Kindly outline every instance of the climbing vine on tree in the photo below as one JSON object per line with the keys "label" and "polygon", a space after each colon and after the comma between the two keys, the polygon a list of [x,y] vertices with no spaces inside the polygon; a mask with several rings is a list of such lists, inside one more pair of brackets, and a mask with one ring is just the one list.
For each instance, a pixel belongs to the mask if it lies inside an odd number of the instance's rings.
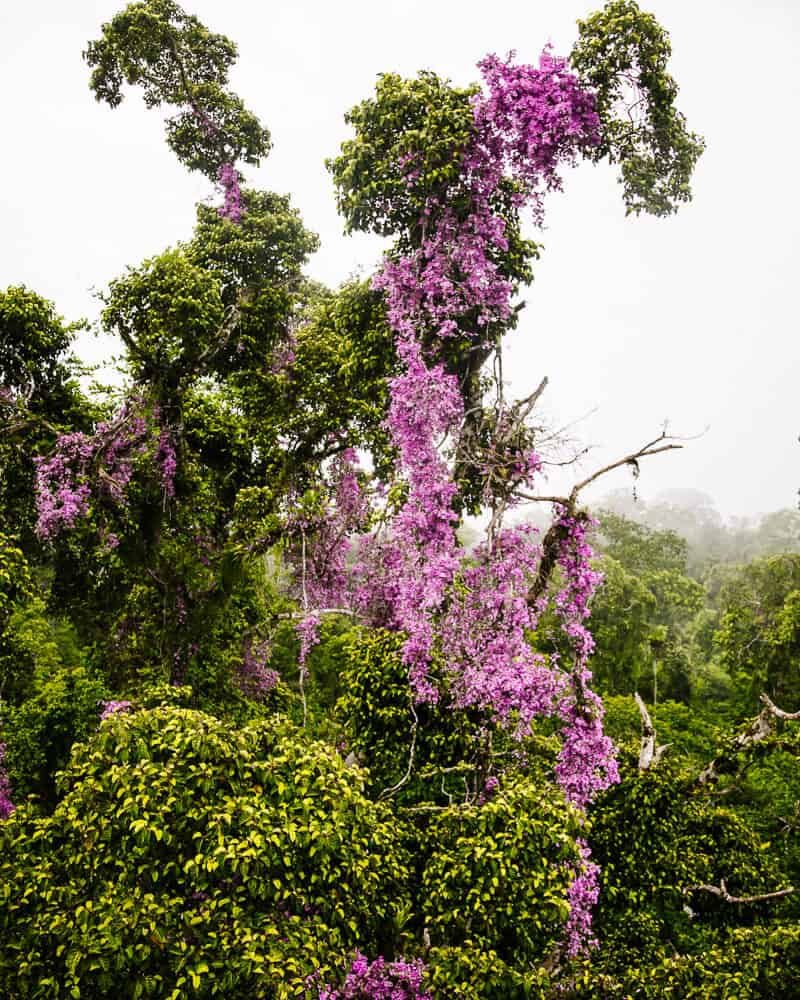
{"label": "climbing vine on tree", "polygon": [[[667,32],[633,3],[617,0],[583,22],[569,58],[545,48],[534,62],[488,54],[478,61],[479,80],[457,87],[428,70],[409,80],[388,73],[346,117],[353,134],[328,162],[344,227],[393,239],[375,276],[329,291],[302,273],[317,243],[286,195],[249,188],[245,171],[269,153],[270,134],[228,85],[237,47],[168,0],[140,0],[112,18],[85,51],[95,98],[117,109],[130,87],[152,108],[166,107],[167,142],[182,163],[217,184],[219,205],[200,204],[192,238],[153,256],[109,282],[101,322],[124,346],[127,384],[100,407],[81,396],[67,352],[70,332],[33,293],[11,288],[2,301],[0,414],[16,435],[36,427],[24,498],[1,495],[28,512],[28,532],[1,540],[0,640],[52,626],[47,679],[40,654],[26,686],[0,656],[14,696],[3,706],[0,778],[4,878],[0,884],[0,982],[52,997],[113,988],[120,996],[227,996],[337,998],[495,998],[567,995],[589,981],[600,933],[592,918],[602,891],[625,896],[613,817],[634,812],[644,844],[651,800],[670,805],[669,843],[653,862],[653,880],[684,850],[680,877],[704,892],[713,865],[698,845],[714,831],[740,831],[704,801],[681,811],[688,784],[632,775],[603,727],[604,705],[592,685],[591,601],[601,582],[580,491],[605,470],[587,476],[563,497],[541,489],[552,455],[537,409],[546,378],[520,400],[506,398],[502,339],[516,324],[540,249],[524,228],[544,221],[547,199],[580,160],[619,163],[627,211],[667,215],[690,197],[689,178],[702,146],[676,109]],[[553,517],[543,532],[508,517],[523,502],[547,502]],[[603,904],[610,936],[622,940],[631,909],[628,897]],[[465,513],[484,514],[485,535],[468,550],[457,534]],[[629,464],[679,445],[663,433],[611,466]],[[747,866],[731,847],[726,856],[743,882],[773,877],[765,866]],[[641,936],[657,963],[663,925],[649,912]],[[28,564],[39,574],[48,605],[35,604]],[[598,966],[608,981],[622,972],[610,961]],[[674,885],[665,908],[677,912]]]}

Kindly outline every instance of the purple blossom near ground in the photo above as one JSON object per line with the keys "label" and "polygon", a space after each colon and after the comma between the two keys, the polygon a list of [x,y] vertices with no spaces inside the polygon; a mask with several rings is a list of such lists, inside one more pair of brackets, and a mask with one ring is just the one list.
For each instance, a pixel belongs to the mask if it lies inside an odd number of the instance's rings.
{"label": "purple blossom near ground", "polygon": [[579,839],[578,844],[582,859],[582,868],[574,872],[574,877],[567,894],[570,907],[570,912],[566,922],[563,943],[566,954],[571,958],[583,953],[590,947],[597,946],[597,941],[592,932],[592,911],[599,898],[599,866],[590,860],[591,852],[585,841]]}
{"label": "purple blossom near ground", "polygon": [[0,743],[0,820],[5,820],[14,812],[15,806],[11,799],[11,788],[9,778],[4,766],[4,762],[6,746],[4,743]]}
{"label": "purple blossom near ground", "polygon": [[132,702],[123,700],[110,700],[101,702],[102,710],[100,718],[101,722],[119,713],[124,713],[132,710]]}
{"label": "purple blossom near ground", "polygon": [[387,962],[380,956],[372,962],[357,951],[342,987],[334,988],[329,985],[312,986],[316,993],[317,1000],[431,1000],[430,994],[423,989],[422,982],[426,967],[420,960]]}

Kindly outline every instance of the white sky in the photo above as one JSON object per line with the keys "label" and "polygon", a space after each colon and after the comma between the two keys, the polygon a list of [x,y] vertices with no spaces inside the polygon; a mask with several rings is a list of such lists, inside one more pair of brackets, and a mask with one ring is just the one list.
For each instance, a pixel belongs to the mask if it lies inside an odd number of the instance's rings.
{"label": "white sky", "polygon": [[[656,435],[666,417],[675,433],[691,435],[709,429],[683,451],[649,459],[638,489],[645,499],[668,487],[691,487],[710,494],[725,514],[750,514],[795,505],[800,479],[796,286],[800,262],[797,184],[800,29],[799,0],[641,0],[670,32],[673,45],[672,71],[681,88],[679,106],[708,143],[695,175],[694,201],[669,220],[626,218],[612,168],[585,165],[565,176],[565,192],[548,201],[545,248],[519,329],[510,337],[506,365],[512,392],[522,396],[548,374],[547,413],[564,423],[593,410],[575,431],[585,443],[597,446],[582,473],[622,455]],[[54,301],[66,319],[98,315],[91,290],[192,232],[195,201],[212,194],[208,181],[185,172],[163,142],[161,120],[133,93],[115,113],[93,101],[80,52],[122,5],[121,0],[0,0],[0,86],[5,154],[0,161],[0,286],[23,283]],[[273,133],[274,151],[247,179],[253,185],[288,192],[323,245],[309,268],[313,276],[334,286],[356,270],[373,271],[381,243],[369,237],[343,237],[324,160],[348,134],[341,115],[371,93],[377,73],[430,68],[462,85],[478,78],[474,65],[485,52],[514,50],[532,62],[547,41],[567,55],[575,36],[574,21],[598,8],[599,2],[477,0],[339,0],[334,4],[316,0],[185,0],[185,8],[238,43],[241,55],[232,75],[233,86]],[[113,351],[111,342],[87,337],[79,343],[81,356],[96,361]],[[628,473],[606,477],[598,494],[631,482]]]}

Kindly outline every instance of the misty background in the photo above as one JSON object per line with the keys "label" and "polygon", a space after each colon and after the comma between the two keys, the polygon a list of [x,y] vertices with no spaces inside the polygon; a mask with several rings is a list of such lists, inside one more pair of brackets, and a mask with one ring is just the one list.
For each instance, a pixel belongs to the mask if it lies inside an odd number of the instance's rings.
{"label": "misty background", "polygon": [[[796,3],[643,1],[672,35],[672,71],[680,86],[679,107],[708,144],[694,178],[694,201],[668,219],[626,217],[613,167],[585,164],[564,174],[565,192],[548,198],[545,231],[530,234],[545,246],[519,327],[508,339],[505,366],[511,394],[527,395],[545,374],[551,381],[542,406],[547,419],[592,449],[579,467],[553,475],[543,490],[555,492],[658,435],[666,419],[672,433],[693,438],[683,450],[645,460],[637,483],[638,517],[652,506],[688,503],[734,519],[796,506],[800,472],[795,292],[800,252],[796,188],[798,76],[795,70],[800,24]],[[53,301],[64,318],[97,320],[101,307],[92,290],[192,233],[195,201],[220,198],[204,177],[188,174],[166,147],[159,113],[146,111],[136,92],[115,112],[93,100],[81,51],[123,4],[122,0],[32,0],[0,8],[0,59],[5,149],[0,165],[0,286],[22,283]],[[599,3],[552,0],[527,5],[499,0],[489,6],[466,0],[388,2],[284,0],[258,5],[246,0],[185,0],[185,9],[238,43],[240,56],[230,82],[271,131],[275,148],[259,169],[244,171],[250,185],[288,193],[322,243],[308,271],[333,287],[352,274],[374,271],[384,242],[367,236],[344,237],[325,163],[349,133],[342,114],[371,93],[378,73],[431,69],[461,86],[479,77],[474,64],[489,50],[534,62],[546,42],[566,56],[576,35],[575,21],[597,9]],[[592,503],[611,491],[624,504],[634,495],[630,470],[618,470],[585,494]],[[84,334],[77,351],[88,362],[106,361],[117,349],[110,337]]]}

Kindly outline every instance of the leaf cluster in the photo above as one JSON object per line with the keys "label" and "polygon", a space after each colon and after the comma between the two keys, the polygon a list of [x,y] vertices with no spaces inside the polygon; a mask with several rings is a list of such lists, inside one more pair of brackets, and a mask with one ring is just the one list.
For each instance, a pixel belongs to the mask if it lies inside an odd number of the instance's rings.
{"label": "leaf cluster", "polygon": [[685,117],[674,107],[679,88],[667,69],[671,48],[668,35],[653,15],[642,11],[633,0],[612,0],[601,11],[578,23],[579,37],[571,53],[570,62],[584,83],[595,90],[597,112],[601,120],[600,141],[591,154],[595,161],[607,157],[611,163],[620,163],[620,176],[627,213],[639,214],[643,211],[658,216],[667,216],[691,198],[690,178],[704,147],[703,139],[687,129]]}

